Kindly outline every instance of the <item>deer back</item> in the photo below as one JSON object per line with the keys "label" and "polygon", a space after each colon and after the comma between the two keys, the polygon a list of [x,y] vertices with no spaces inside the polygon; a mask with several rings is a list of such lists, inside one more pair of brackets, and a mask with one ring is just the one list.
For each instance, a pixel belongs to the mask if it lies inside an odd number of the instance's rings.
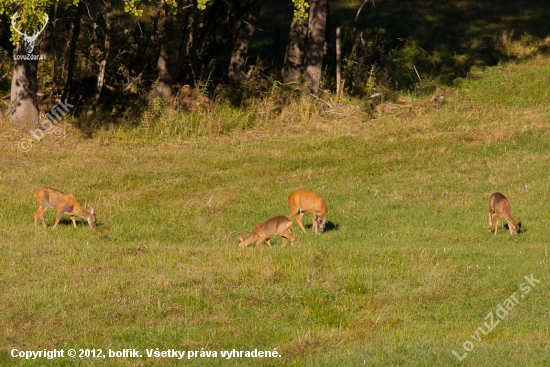
{"label": "deer back", "polygon": [[307,190],[296,190],[290,194],[288,198],[288,202],[291,207],[298,208],[313,214],[316,213],[321,217],[325,217],[327,215],[328,211],[327,205],[323,198],[315,193]]}

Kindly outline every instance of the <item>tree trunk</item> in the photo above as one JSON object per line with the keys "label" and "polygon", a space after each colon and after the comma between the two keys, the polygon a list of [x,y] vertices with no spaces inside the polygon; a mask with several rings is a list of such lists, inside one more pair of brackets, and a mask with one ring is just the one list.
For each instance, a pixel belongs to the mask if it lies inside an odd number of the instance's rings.
{"label": "tree trunk", "polygon": [[[29,124],[39,126],[39,112],[37,100],[37,80],[38,58],[37,47],[35,47],[32,54],[28,54],[36,60],[15,60],[11,89],[11,95],[9,107],[11,121],[15,124],[23,126]],[[26,56],[25,47],[22,39],[15,51],[16,56]]]}
{"label": "tree trunk", "polygon": [[309,19],[307,41],[304,62],[304,77],[302,89],[302,94],[310,93],[315,95],[319,89],[322,70],[323,52],[324,44],[326,37],[326,30],[328,10],[328,0],[310,0]]}
{"label": "tree trunk", "polygon": [[161,11],[161,6],[157,7],[157,8],[153,17],[153,23],[151,31],[148,42],[145,47],[144,54],[145,55],[143,67],[139,75],[139,81],[140,85],[144,80],[146,80],[149,74],[150,68],[150,63],[149,61],[152,57],[149,50],[155,45],[155,38],[157,31],[158,23]]}
{"label": "tree trunk", "polygon": [[51,36],[53,47],[53,52],[54,56],[53,65],[52,86],[49,97],[49,102],[51,106],[53,101],[53,96],[57,89],[58,85],[58,71],[57,73],[58,65],[59,56],[58,58],[57,35],[57,18],[58,12],[59,0],[56,0],[54,8],[54,19],[52,23],[52,36]]}
{"label": "tree trunk", "polygon": [[307,18],[299,22],[295,20],[292,22],[290,31],[289,42],[287,46],[282,74],[283,84],[296,82],[303,71],[303,65],[308,25],[308,20]]}
{"label": "tree trunk", "polygon": [[[199,10],[195,9],[190,9],[187,13],[184,20],[182,17],[182,24],[185,24],[182,34],[182,41],[180,45],[178,57],[178,66],[180,74],[185,72],[184,64],[185,60],[189,58],[189,63],[192,70],[191,73],[193,73],[195,65],[192,61],[196,61],[196,51],[194,58],[190,58],[190,51],[192,47],[193,42],[196,38],[196,34],[195,30],[197,27],[195,20],[197,19]],[[193,88],[196,83],[193,79]],[[178,75],[178,79],[179,77],[182,75]]]}
{"label": "tree trunk", "polygon": [[[195,72],[197,70],[198,60],[198,54],[199,46],[202,45],[208,47],[209,42],[205,42],[207,35],[211,32],[215,33],[216,24],[216,16],[225,4],[224,0],[214,0],[208,11],[203,10],[202,12],[204,15],[203,21],[198,21],[198,17],[199,15],[197,11],[193,14],[196,20],[193,24],[193,29],[189,39],[188,45],[189,65],[191,70],[194,87],[197,83]],[[189,23],[188,27],[192,26]]]}
{"label": "tree trunk", "polygon": [[182,40],[182,28],[177,15],[171,14],[170,10],[166,8],[165,11],[164,40],[160,51],[160,55],[157,63],[157,67],[159,74],[158,82],[155,93],[156,97],[160,97],[166,101],[170,101],[172,94],[172,87],[177,81],[181,68],[179,52]]}
{"label": "tree trunk", "polygon": [[245,75],[245,67],[248,48],[252,39],[261,11],[261,0],[249,0],[246,10],[240,25],[237,37],[233,46],[230,60],[228,76],[230,83],[235,86],[239,86]]}
{"label": "tree trunk", "polygon": [[80,34],[81,26],[81,18],[84,11],[85,6],[84,1],[80,0],[78,4],[77,11],[75,16],[73,20],[72,31],[72,37],[70,42],[67,72],[67,79],[64,94],[62,100],[69,99],[70,101],[73,76],[74,72],[76,51],[78,39]]}
{"label": "tree trunk", "polygon": [[110,51],[111,31],[111,23],[112,17],[111,10],[109,7],[105,16],[106,27],[105,34],[104,48],[103,53],[103,58],[100,64],[95,91],[92,102],[87,112],[86,117],[86,121],[90,122],[96,110],[99,100],[104,83],[105,73]]}
{"label": "tree trunk", "polygon": [[336,30],[336,94],[337,96],[341,96],[341,44],[341,27],[337,27]]}

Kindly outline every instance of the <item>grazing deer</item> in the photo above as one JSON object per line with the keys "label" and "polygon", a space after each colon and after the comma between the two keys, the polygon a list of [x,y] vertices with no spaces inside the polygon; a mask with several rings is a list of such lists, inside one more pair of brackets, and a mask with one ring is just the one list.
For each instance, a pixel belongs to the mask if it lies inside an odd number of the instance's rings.
{"label": "grazing deer", "polygon": [[36,191],[34,195],[35,199],[39,202],[39,208],[34,214],[35,227],[38,227],[38,218],[40,217],[43,225],[45,228],[44,214],[47,209],[52,208],[58,211],[55,223],[53,229],[55,229],[59,222],[63,214],[69,215],[75,228],[76,228],[75,214],[87,220],[91,228],[95,228],[96,224],[96,218],[93,207],[89,207],[85,210],[78,204],[74,196],[51,188],[43,188]]}
{"label": "grazing deer", "polygon": [[506,197],[502,194],[497,192],[492,194],[489,199],[489,208],[488,217],[489,223],[488,228],[490,233],[492,230],[492,221],[496,216],[496,221],[494,234],[496,237],[499,224],[499,219],[501,218],[505,219],[508,224],[509,230],[511,235],[517,234],[519,230],[521,225],[520,221],[520,217],[513,219],[511,215],[511,207],[509,202]]}
{"label": "grazing deer", "polygon": [[288,217],[291,221],[294,215],[298,214],[296,221],[304,233],[307,233],[301,221],[301,220],[305,212],[309,212],[313,217],[313,221],[312,225],[314,233],[321,234],[325,228],[328,212],[327,205],[323,198],[313,192],[305,190],[296,190],[289,195],[288,200],[291,210]]}
{"label": "grazing deer", "polygon": [[259,223],[248,237],[244,238],[242,234],[239,235],[239,240],[238,247],[245,247],[254,242],[256,242],[255,246],[258,246],[265,241],[271,248],[270,238],[277,235],[283,236],[283,246],[285,246],[287,242],[287,238],[291,240],[291,245],[294,245],[295,235],[290,232],[290,228],[293,222],[284,216],[278,216]]}

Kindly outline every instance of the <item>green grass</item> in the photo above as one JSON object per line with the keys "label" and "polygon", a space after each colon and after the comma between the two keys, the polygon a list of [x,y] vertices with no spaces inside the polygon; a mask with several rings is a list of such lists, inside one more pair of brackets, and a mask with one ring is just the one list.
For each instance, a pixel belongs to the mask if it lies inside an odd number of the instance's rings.
{"label": "green grass", "polygon": [[[504,66],[477,73],[454,89],[446,90],[443,104],[407,96],[387,106],[373,120],[349,103],[335,103],[327,113],[309,117],[295,111],[258,124],[252,129],[194,138],[164,137],[155,143],[138,138],[142,132],[98,132],[94,139],[85,139],[71,128],[63,141],[49,134],[28,153],[20,153],[15,143],[26,134],[4,124],[1,129],[0,188],[4,194],[0,204],[0,363],[14,365],[120,365],[177,365],[176,358],[146,358],[146,349],[207,350],[278,350],[282,358],[192,359],[180,363],[192,365],[295,365],[318,366],[400,365],[513,365],[540,366],[549,364],[549,300],[548,213],[550,114],[548,104],[549,60],[535,60],[528,63]],[[274,247],[237,249],[238,233],[248,234],[259,221],[289,212],[285,197],[297,187],[319,192],[329,204],[328,230],[323,235],[302,234],[296,224],[297,247],[281,247],[281,238],[272,240]],[[32,192],[45,185],[73,193],[81,205],[93,204],[98,216],[98,228],[92,231],[82,219],[75,230],[67,217],[53,232],[54,212],[46,212],[47,229],[34,229],[32,216],[37,207]],[[69,359],[25,361],[8,357],[10,349],[26,350],[84,348],[139,349],[143,359]],[[530,274],[541,281],[493,331],[482,339],[461,363],[453,356],[486,320],[485,316],[515,292]],[[512,238],[502,226],[496,238],[487,232],[487,199],[493,191],[502,191],[510,200],[514,215],[522,217],[524,233]],[[306,229],[311,225],[311,216],[305,216]]]}

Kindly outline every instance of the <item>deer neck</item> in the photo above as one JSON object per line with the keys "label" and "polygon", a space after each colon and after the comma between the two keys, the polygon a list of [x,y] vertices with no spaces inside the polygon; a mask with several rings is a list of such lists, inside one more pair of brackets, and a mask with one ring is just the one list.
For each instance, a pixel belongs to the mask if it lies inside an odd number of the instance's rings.
{"label": "deer neck", "polygon": [[91,216],[91,213],[83,208],[77,204],[73,208],[73,213],[87,220],[89,220]]}
{"label": "deer neck", "polygon": [[245,247],[247,246],[256,240],[257,240],[257,236],[253,233],[252,233],[242,241],[239,245],[243,247]]}
{"label": "deer neck", "polygon": [[513,224],[516,224],[516,220],[512,217],[511,212],[510,210],[503,212],[501,215],[502,218],[508,223],[509,227]]}

